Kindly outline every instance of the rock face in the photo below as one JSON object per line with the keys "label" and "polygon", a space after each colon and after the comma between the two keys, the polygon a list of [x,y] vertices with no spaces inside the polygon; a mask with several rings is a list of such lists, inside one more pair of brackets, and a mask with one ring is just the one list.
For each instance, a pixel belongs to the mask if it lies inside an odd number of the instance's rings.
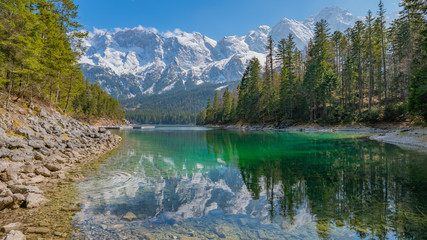
{"label": "rock face", "polygon": [[[60,181],[66,177],[67,170],[73,168],[76,164],[100,155],[116,147],[120,142],[120,137],[113,135],[104,128],[100,129],[86,125],[72,118],[62,115],[55,111],[41,106],[33,106],[24,109],[16,104],[12,104],[11,109],[0,115],[0,212],[6,208],[14,209],[19,208],[38,208],[49,201],[43,196],[43,183]],[[24,235],[13,225],[7,225],[3,227],[9,232],[5,239],[25,239]]]}

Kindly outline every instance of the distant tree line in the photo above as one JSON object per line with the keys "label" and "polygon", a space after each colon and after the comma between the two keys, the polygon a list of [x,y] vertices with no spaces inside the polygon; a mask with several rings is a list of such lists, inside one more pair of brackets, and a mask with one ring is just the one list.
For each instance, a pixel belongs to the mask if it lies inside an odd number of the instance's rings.
{"label": "distant tree line", "polygon": [[85,114],[85,116],[107,116],[115,118],[123,118],[119,102],[113,99],[95,84],[86,83],[78,64],[79,59],[83,52],[82,40],[88,33],[79,30],[82,26],[76,20],[78,14],[77,7],[72,0],[1,0],[0,5],[0,89],[7,93],[4,102],[5,108],[9,107],[12,96],[17,96],[16,101],[20,98],[27,99],[30,105],[34,98],[51,103],[58,109],[64,112]]}
{"label": "distant tree line", "polygon": [[185,112],[167,111],[159,109],[147,109],[143,109],[127,111],[125,115],[127,120],[128,120],[132,123],[143,124],[195,124],[197,115],[198,114]]}
{"label": "distant tree line", "polygon": [[197,116],[198,124],[230,124],[239,122],[256,124],[300,121],[309,122],[318,121],[326,123],[398,121],[410,115],[427,120],[427,48],[426,5],[424,0],[403,0],[400,4],[402,8],[399,18],[394,20],[387,29],[386,25],[384,4],[379,0],[379,10],[375,17],[370,10],[363,21],[357,21],[354,26],[343,32],[337,31],[331,34],[326,21],[322,20],[316,23],[314,37],[303,52],[298,50],[291,34],[276,45],[270,36],[266,49],[267,53],[266,64],[263,71],[258,59],[254,58],[249,63],[238,87],[232,93],[227,89],[220,99],[217,93],[213,100],[209,99],[206,109]]}

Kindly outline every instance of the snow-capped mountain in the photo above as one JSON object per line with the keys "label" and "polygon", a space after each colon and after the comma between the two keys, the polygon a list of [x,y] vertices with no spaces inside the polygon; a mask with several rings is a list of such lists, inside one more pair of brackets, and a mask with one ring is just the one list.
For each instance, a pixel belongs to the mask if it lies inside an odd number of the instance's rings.
{"label": "snow-capped mountain", "polygon": [[290,34],[294,36],[298,48],[302,51],[314,34],[314,24],[321,19],[327,20],[332,31],[337,30],[344,30],[352,25],[358,19],[349,12],[338,7],[330,7],[303,21],[292,20],[284,18],[272,28],[268,26],[260,26],[257,30],[251,31],[245,36],[229,36],[217,41],[197,32],[189,33],[178,30],[171,32],[161,33],[153,28],[138,27],[130,29],[117,29],[113,32],[95,29],[89,35],[84,44],[87,50],[81,60],[82,68],[86,77],[93,80],[97,79],[102,87],[113,96],[122,100],[129,99],[137,96],[167,93],[171,91],[201,87],[206,83],[225,83],[240,80],[246,66],[251,58],[256,57],[263,63],[265,59],[265,45],[270,34],[276,42]]}

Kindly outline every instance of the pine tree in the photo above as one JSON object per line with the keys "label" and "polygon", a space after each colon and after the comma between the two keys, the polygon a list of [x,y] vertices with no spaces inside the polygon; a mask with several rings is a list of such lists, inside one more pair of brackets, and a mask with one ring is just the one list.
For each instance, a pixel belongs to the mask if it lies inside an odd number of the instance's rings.
{"label": "pine tree", "polygon": [[373,75],[373,44],[372,40],[374,28],[373,30],[373,24],[374,18],[373,18],[371,10],[368,10],[368,15],[365,20],[366,29],[367,55],[368,74],[369,76],[369,88],[368,99],[369,97],[368,104],[368,109],[369,113],[371,111],[372,103],[373,90],[374,86]]}
{"label": "pine tree", "polygon": [[388,94],[387,96],[388,89],[386,61],[386,57],[385,28],[385,9],[382,0],[380,0],[378,5],[379,7],[378,16],[380,31],[381,41],[382,61],[383,66],[383,70],[384,90],[384,101],[385,111],[387,111],[388,107]]}
{"label": "pine tree", "polygon": [[359,91],[358,96],[359,101],[358,106],[359,115],[360,115],[362,110],[363,104],[363,83],[362,60],[362,49],[364,48],[363,43],[364,26],[362,22],[358,20],[352,30],[352,38],[351,36],[352,44],[352,48],[353,60],[354,58],[356,62],[355,69],[356,67],[358,86]]}
{"label": "pine tree", "polygon": [[232,105],[231,95],[228,86],[223,94],[223,98],[222,117],[222,121],[223,123],[227,123],[231,121],[231,117]]}

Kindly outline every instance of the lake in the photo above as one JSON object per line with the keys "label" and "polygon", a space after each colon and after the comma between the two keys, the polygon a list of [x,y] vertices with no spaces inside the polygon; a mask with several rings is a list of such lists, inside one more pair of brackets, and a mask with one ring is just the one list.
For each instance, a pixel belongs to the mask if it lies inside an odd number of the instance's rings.
{"label": "lake", "polygon": [[[96,170],[89,173],[84,180],[77,182],[78,196],[81,208],[74,218],[75,233],[73,238],[100,239],[427,239],[427,158],[426,154],[372,141],[359,134],[258,132],[247,132],[195,127],[159,127],[154,129],[119,131],[124,140],[120,148],[106,159]],[[122,218],[127,214],[137,218],[132,221]]]}

